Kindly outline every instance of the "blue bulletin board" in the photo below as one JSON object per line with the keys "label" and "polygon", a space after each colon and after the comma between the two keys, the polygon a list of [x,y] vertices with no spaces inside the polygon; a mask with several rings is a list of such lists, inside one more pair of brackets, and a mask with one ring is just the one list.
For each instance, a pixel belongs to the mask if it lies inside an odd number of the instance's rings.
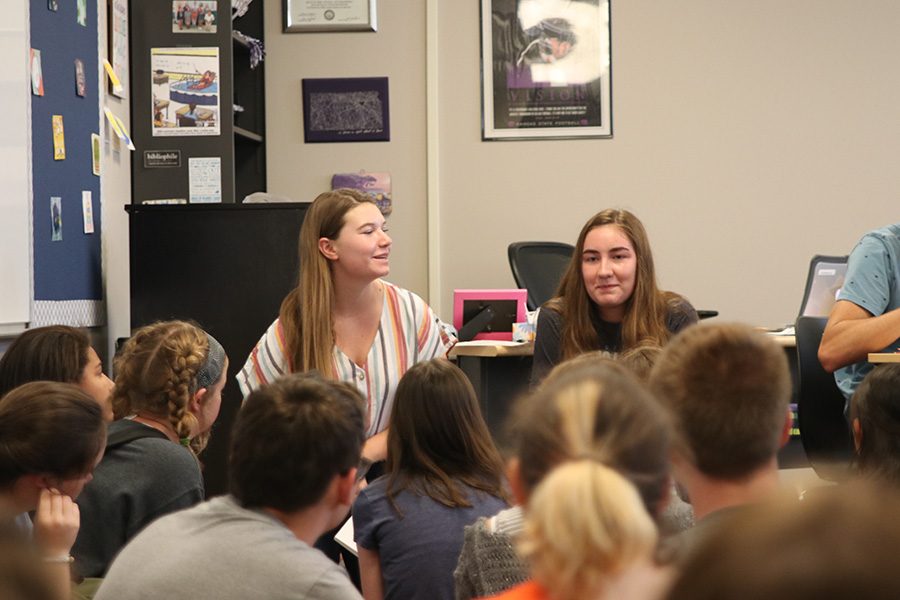
{"label": "blue bulletin board", "polygon": [[[94,0],[30,0],[30,48],[40,51],[43,77],[43,96],[31,94],[33,265],[33,324],[64,323],[81,326],[99,325],[103,323],[101,256],[101,214],[100,177],[93,172],[91,134],[100,134],[98,40],[98,3]],[[52,123],[54,114],[63,118],[65,159],[54,159],[54,133]],[[86,233],[82,192],[90,192],[93,233]],[[61,227],[53,227],[51,215],[51,197],[59,197]],[[83,96],[79,95],[76,74],[76,59],[82,62],[84,75]]]}

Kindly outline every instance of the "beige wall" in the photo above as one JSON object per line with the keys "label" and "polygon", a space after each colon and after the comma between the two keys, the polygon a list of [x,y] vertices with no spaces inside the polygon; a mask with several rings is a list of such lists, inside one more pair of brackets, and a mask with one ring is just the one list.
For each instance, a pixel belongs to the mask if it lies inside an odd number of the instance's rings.
{"label": "beige wall", "polygon": [[[390,280],[423,295],[427,294],[425,130],[425,3],[420,0],[379,0],[378,5],[378,32],[320,33],[282,33],[282,3],[277,0],[266,0],[266,85],[268,189],[270,193],[310,202],[318,193],[330,189],[331,175],[342,172],[387,171],[392,175],[394,211],[390,224],[394,245]],[[389,77],[391,142],[303,144],[301,80],[307,78]]]}
{"label": "beige wall", "polygon": [[687,295],[698,308],[718,309],[723,317],[772,326],[794,320],[798,309],[809,259],[813,253],[846,253],[864,230],[898,220],[900,121],[897,117],[900,3],[890,0],[850,3],[831,0],[724,2],[717,0],[612,0],[614,140],[480,142],[478,1],[440,1],[440,165],[442,314],[447,317],[453,288],[512,286],[505,253],[508,242],[529,239],[573,241],[585,219],[608,205],[630,208],[643,219],[652,240],[661,285]]}
{"label": "beige wall", "polygon": [[[649,229],[662,286],[684,293],[700,308],[718,309],[725,318],[775,326],[794,320],[809,260],[813,253],[846,253],[864,230],[898,220],[900,121],[897,117],[900,2],[885,0],[851,3],[828,0],[725,2],[718,0],[612,0],[614,139],[528,142],[484,142],[480,141],[479,4],[476,0],[428,0],[438,6],[438,84],[440,243],[437,259],[441,315],[449,319],[454,287],[503,287],[513,285],[505,255],[508,242],[529,239],[573,241],[584,220],[606,206],[622,206],[637,212]],[[268,181],[272,193],[307,201],[329,186],[332,173],[363,169],[393,173],[394,196],[392,280],[427,296],[425,0],[379,0],[377,33],[281,34],[281,1],[266,0]],[[303,144],[300,82],[303,77],[348,77],[389,76],[393,140],[387,143]],[[127,248],[127,220],[122,209],[129,192],[127,156],[104,153],[104,254],[111,339],[128,333],[127,255],[112,250]],[[113,108],[125,118],[127,106]]]}

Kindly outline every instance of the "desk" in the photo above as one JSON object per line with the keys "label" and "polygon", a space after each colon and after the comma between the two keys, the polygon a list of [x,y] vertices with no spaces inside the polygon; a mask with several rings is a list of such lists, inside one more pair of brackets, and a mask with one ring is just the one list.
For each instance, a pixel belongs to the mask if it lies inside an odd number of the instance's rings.
{"label": "desk", "polygon": [[[485,419],[492,434],[497,438],[502,435],[504,424],[511,408],[517,398],[528,390],[534,345],[530,343],[512,345],[484,343],[459,343],[451,351],[448,356],[454,360],[469,379],[474,388]],[[794,336],[772,336],[773,340],[786,351],[792,380],[792,403],[797,404],[797,369],[796,341]],[[780,467],[806,467],[808,463],[799,438],[792,438],[779,454]]]}
{"label": "desk", "polygon": [[895,352],[891,353],[868,353],[868,362],[875,364],[896,363],[900,363],[900,352]]}

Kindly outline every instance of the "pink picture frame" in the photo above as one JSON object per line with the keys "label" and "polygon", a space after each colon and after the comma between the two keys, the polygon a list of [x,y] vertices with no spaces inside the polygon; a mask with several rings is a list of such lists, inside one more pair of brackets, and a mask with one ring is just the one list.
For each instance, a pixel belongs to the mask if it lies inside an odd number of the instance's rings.
{"label": "pink picture frame", "polygon": [[[454,293],[453,312],[453,324],[459,332],[470,318],[473,313],[477,313],[485,307],[491,306],[496,314],[490,325],[492,330],[479,333],[473,339],[478,340],[489,340],[512,341],[512,323],[526,321],[526,307],[527,289],[455,289]],[[502,326],[502,330],[497,329]]]}

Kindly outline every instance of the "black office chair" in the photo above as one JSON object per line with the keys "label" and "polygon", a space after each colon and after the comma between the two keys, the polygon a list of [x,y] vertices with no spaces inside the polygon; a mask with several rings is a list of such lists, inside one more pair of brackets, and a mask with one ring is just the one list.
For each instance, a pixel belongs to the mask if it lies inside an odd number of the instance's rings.
{"label": "black office chair", "polygon": [[799,382],[798,405],[798,416],[801,441],[809,462],[820,478],[835,481],[847,478],[854,453],[850,430],[844,414],[845,398],[835,383],[834,376],[823,369],[817,355],[827,318],[802,316],[797,319],[795,327]]}
{"label": "black office chair", "polygon": [[574,249],[573,245],[557,242],[517,242],[509,244],[508,249],[509,262],[515,282],[519,287],[527,290],[527,306],[529,310],[535,310],[556,294],[557,288],[571,258]]}

